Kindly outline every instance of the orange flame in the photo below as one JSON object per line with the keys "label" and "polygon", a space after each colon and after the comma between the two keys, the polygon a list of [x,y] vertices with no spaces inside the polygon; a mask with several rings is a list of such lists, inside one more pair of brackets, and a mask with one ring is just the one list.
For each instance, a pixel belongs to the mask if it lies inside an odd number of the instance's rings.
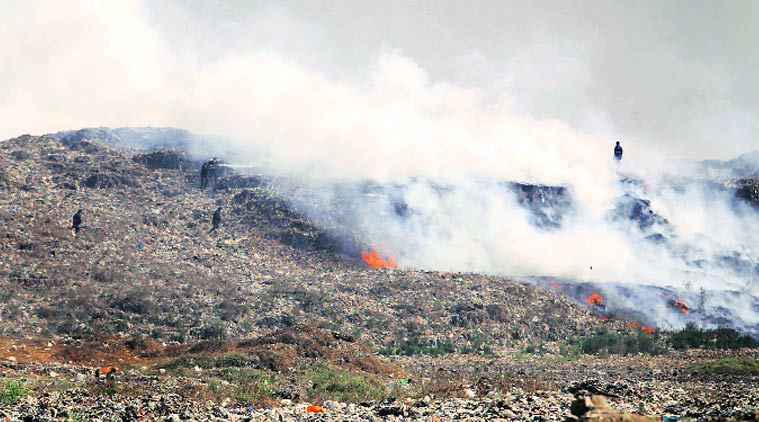
{"label": "orange flame", "polygon": [[558,283],[552,280],[547,283],[552,287],[556,289],[560,289],[562,288],[561,284]]}
{"label": "orange flame", "polygon": [[658,330],[654,329],[653,329],[647,326],[642,326],[641,329],[641,331],[645,332],[646,334],[650,335],[656,332]]}
{"label": "orange flame", "polygon": [[383,257],[376,249],[372,249],[369,253],[362,251],[361,256],[364,262],[368,265],[375,269],[386,268],[396,268],[395,259],[391,255],[387,255],[387,257]]}
{"label": "orange flame", "polygon": [[312,405],[311,405],[306,408],[306,412],[309,413],[324,413],[324,409],[318,406]]}
{"label": "orange flame", "polygon": [[656,332],[657,332],[657,329],[646,326],[634,321],[631,321],[626,323],[627,328],[633,330],[639,330],[649,335],[651,335]]}
{"label": "orange flame", "polygon": [[601,321],[604,322],[609,322],[611,319],[608,317],[602,317],[598,319]]}
{"label": "orange flame", "polygon": [[687,314],[689,313],[689,309],[686,304],[685,302],[676,299],[672,299],[669,301],[669,305],[674,308],[678,308],[683,314]]}
{"label": "orange flame", "polygon": [[601,296],[596,292],[592,292],[591,296],[587,298],[583,298],[583,300],[591,305],[602,305],[604,300],[602,296]]}

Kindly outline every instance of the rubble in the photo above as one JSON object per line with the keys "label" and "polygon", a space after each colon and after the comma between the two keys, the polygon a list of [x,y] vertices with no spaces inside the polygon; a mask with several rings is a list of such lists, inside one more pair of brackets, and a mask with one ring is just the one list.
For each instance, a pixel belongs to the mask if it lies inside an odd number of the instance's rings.
{"label": "rubble", "polygon": [[193,168],[193,164],[188,160],[185,152],[180,150],[161,150],[152,152],[136,154],[131,158],[134,162],[139,163],[153,170],[163,169],[180,170]]}

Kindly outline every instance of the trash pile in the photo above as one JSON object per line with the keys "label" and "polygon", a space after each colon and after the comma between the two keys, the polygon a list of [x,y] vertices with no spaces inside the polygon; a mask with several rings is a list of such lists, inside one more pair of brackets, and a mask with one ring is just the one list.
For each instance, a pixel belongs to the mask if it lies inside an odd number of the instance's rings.
{"label": "trash pile", "polygon": [[[560,352],[574,339],[599,332],[599,321],[584,301],[575,302],[554,291],[495,276],[370,267],[362,258],[361,251],[370,259],[372,248],[340,221],[339,209],[322,209],[324,221],[316,224],[273,187],[279,181],[265,176],[244,177],[226,170],[211,189],[200,191],[199,165],[180,150],[138,151],[118,150],[88,138],[84,132],[64,138],[24,136],[0,143],[0,280],[5,283],[0,296],[0,338],[40,338],[51,342],[48,352],[25,358],[18,349],[0,344],[0,369],[9,378],[37,379],[46,386],[44,395],[29,394],[14,405],[0,405],[1,417],[73,418],[96,414],[103,418],[258,420],[265,418],[302,419],[319,416],[307,406],[319,407],[327,417],[340,417],[496,420],[564,420],[573,396],[561,388],[604,371],[603,384],[627,379],[635,397],[622,395],[613,404],[628,413],[645,390],[660,414],[731,416],[749,410],[758,388],[755,378],[730,386],[725,379],[694,380],[674,373],[688,354],[652,360],[636,357],[567,361]],[[243,349],[257,370],[286,373],[303,361],[330,364],[365,372],[386,365],[419,380],[417,395],[406,399],[360,403],[283,401],[269,409],[254,409],[241,400],[213,403],[186,397],[188,387],[208,390],[220,368],[183,368],[181,374],[160,373],[160,359],[202,358]],[[559,202],[564,192],[526,188],[532,202]],[[627,332],[624,320],[604,322],[603,331]],[[119,341],[135,341],[130,354],[104,346]],[[669,311],[683,318],[697,315],[674,302]],[[697,387],[729,403],[716,410],[714,400],[693,390]],[[212,230],[212,213],[221,206],[224,210],[217,230]],[[72,231],[72,214],[82,208],[80,231]],[[91,386],[96,368],[120,368],[106,371],[97,385]],[[592,307],[607,305],[605,291],[598,294]],[[412,211],[395,201],[398,216]],[[372,201],[394,201],[391,197],[369,196]],[[113,382],[119,394],[113,394],[106,382]],[[593,291],[576,292],[589,299]],[[540,352],[522,353],[530,347]]]}
{"label": "trash pile", "polygon": [[[0,277],[10,282],[0,308],[6,317],[0,322],[0,333],[7,335],[33,335],[87,338],[104,334],[146,336],[169,342],[261,335],[289,324],[312,323],[332,326],[344,332],[361,332],[361,338],[375,347],[404,347],[410,343],[435,344],[450,341],[455,349],[516,347],[528,341],[555,341],[594,330],[594,320],[583,308],[551,293],[500,277],[421,271],[374,270],[362,260],[361,250],[369,257],[372,248],[354,234],[318,227],[277,193],[263,177],[243,188],[199,190],[198,170],[176,150],[130,152],[114,149],[87,139],[71,139],[65,144],[51,138],[25,136],[0,143],[0,162],[5,183],[0,205],[1,236],[7,240],[0,245]],[[219,206],[225,206],[220,229],[212,231],[211,216]],[[82,208],[81,232],[71,231],[71,215]],[[472,328],[478,328],[477,340],[472,337]],[[220,177],[219,184],[237,174]]]}

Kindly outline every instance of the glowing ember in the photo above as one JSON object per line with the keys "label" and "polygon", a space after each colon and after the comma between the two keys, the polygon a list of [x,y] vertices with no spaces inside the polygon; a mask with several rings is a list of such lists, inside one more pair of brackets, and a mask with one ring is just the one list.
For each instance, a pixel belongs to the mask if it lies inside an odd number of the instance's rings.
{"label": "glowing ember", "polygon": [[602,305],[603,303],[603,297],[601,296],[597,293],[596,292],[592,292],[591,296],[587,298],[583,298],[583,300],[593,306],[596,305]]}
{"label": "glowing ember", "polygon": [[362,251],[361,256],[364,262],[368,265],[375,269],[386,268],[396,268],[395,259],[390,255],[383,257],[376,249],[372,249],[369,253]]}
{"label": "glowing ember", "polygon": [[601,320],[599,321],[606,322],[610,321],[610,317],[602,317],[598,319]]}

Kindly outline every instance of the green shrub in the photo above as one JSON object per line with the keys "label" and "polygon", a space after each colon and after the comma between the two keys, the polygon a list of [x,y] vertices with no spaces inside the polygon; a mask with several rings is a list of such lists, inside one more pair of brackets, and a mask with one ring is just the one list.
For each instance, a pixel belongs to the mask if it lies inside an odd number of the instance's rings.
{"label": "green shrub", "polygon": [[582,352],[586,354],[601,355],[627,355],[641,353],[655,355],[663,353],[664,349],[655,341],[657,337],[640,332],[634,334],[606,332],[607,333],[598,333],[591,336],[577,339],[576,342]]}
{"label": "green shrub", "polygon": [[6,382],[5,386],[0,392],[0,403],[12,405],[18,402],[19,400],[27,395],[29,391],[20,381],[11,380]]}
{"label": "green shrub", "polygon": [[355,403],[370,400],[375,400],[384,397],[386,391],[382,381],[374,379],[367,374],[354,372],[331,366],[320,364],[304,368],[303,376],[312,387],[307,392],[308,398],[312,400],[325,400],[330,399],[342,402],[351,402]]}
{"label": "green shrub", "polygon": [[479,331],[473,332],[467,336],[468,344],[457,347],[451,339],[445,339],[441,341],[431,341],[425,338],[419,331],[413,330],[401,330],[396,333],[396,339],[388,345],[377,350],[377,353],[384,355],[403,355],[407,356],[422,355],[427,355],[436,356],[454,353],[464,354],[477,353],[491,356],[493,352],[490,346],[485,343],[491,339],[488,335]]}
{"label": "green shrub", "polygon": [[230,353],[219,357],[216,361],[215,366],[219,368],[224,368],[228,367],[239,368],[247,366],[250,362],[250,358],[246,355],[241,353]]}
{"label": "green shrub", "polygon": [[737,349],[751,347],[759,347],[759,341],[756,340],[746,335],[742,335],[734,330],[727,328],[721,328],[713,330],[704,330],[698,327],[694,323],[689,323],[686,327],[673,333],[670,338],[670,343],[673,348],[679,350],[696,348],[719,349]]}
{"label": "green shrub", "polygon": [[702,362],[692,365],[689,369],[691,373],[705,375],[717,374],[728,375],[741,375],[752,376],[759,375],[759,360],[748,356],[743,356],[739,357],[718,359],[713,361]]}
{"label": "green shrub", "polygon": [[400,342],[396,342],[386,347],[379,349],[377,353],[384,355],[403,355],[407,356],[424,355],[429,355],[436,356],[453,353],[457,351],[456,347],[452,341],[448,339],[435,343],[422,339],[418,336],[410,336]]}
{"label": "green shrub", "polygon": [[235,394],[233,398],[237,403],[239,405],[245,406],[254,403],[254,396],[247,392],[241,392],[236,394]]}

